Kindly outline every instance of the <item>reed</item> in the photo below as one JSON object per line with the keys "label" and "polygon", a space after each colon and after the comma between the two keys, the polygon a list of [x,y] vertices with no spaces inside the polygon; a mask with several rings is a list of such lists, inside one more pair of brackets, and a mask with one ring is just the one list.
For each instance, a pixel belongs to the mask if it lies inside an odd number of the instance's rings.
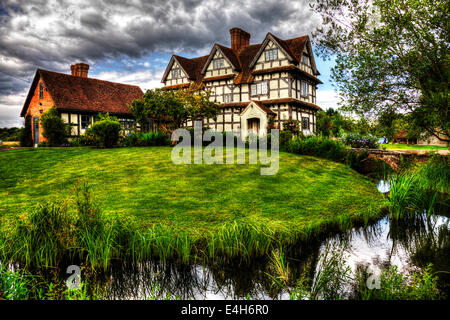
{"label": "reed", "polygon": [[272,251],[284,246],[290,246],[302,241],[307,241],[329,231],[344,230],[357,223],[367,223],[378,215],[371,208],[356,215],[348,214],[303,225],[271,222],[258,218],[250,218],[234,220],[213,231],[201,234],[158,223],[144,229],[132,219],[113,215],[105,215],[94,199],[93,193],[86,181],[78,181],[72,196],[63,201],[49,202],[39,205],[29,213],[11,222],[12,230],[0,233],[1,261],[19,262],[24,267],[43,267],[58,266],[68,262],[82,263],[93,269],[107,269],[114,260],[129,261],[134,263],[156,259],[165,262],[169,260],[177,260],[185,264],[201,260],[206,263],[225,262],[237,259],[249,263],[253,258],[266,256]]}

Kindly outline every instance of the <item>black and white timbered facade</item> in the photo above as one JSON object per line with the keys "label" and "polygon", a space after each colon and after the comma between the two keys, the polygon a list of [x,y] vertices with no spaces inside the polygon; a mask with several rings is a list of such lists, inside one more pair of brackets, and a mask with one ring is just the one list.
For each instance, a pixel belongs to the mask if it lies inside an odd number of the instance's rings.
{"label": "black and white timbered facade", "polygon": [[[203,119],[203,124],[222,132],[235,131],[240,131],[245,135],[251,132],[261,135],[266,134],[269,128],[283,128],[283,122],[289,120],[297,120],[301,122],[303,132],[308,135],[316,131],[316,112],[321,109],[316,103],[317,85],[322,82],[317,78],[319,73],[316,67],[310,41],[308,36],[285,40],[281,40],[269,32],[262,43],[250,45],[250,34],[238,28],[234,28],[229,31],[231,35],[231,49],[215,43],[209,55],[197,58],[189,59],[174,55],[171,59],[162,78],[164,89],[174,89],[185,88],[195,84],[201,84],[204,89],[212,92],[211,98],[220,104],[221,110],[216,121],[212,119]],[[187,126],[192,126],[192,121],[188,121]]]}

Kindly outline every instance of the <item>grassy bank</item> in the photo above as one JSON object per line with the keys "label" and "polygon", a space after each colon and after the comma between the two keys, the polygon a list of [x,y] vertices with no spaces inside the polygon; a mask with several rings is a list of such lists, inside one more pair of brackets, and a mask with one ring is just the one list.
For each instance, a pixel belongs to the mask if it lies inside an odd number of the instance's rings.
{"label": "grassy bank", "polygon": [[[0,218],[3,237],[0,241],[9,257],[29,264],[52,265],[65,258],[82,259],[91,264],[104,268],[112,258],[139,261],[155,257],[163,259],[178,258],[184,261],[197,257],[213,259],[221,255],[229,259],[264,255],[279,242],[289,244],[330,229],[346,229],[355,221],[367,221],[378,216],[385,201],[370,181],[344,165],[319,158],[281,153],[279,172],[273,176],[260,176],[260,165],[174,165],[171,161],[171,148],[165,147],[123,148],[104,150],[84,148],[14,150],[0,153]],[[75,190],[77,179],[89,181],[90,195],[101,212],[99,220],[103,228],[95,229],[83,229],[81,221],[86,210],[92,213],[91,209],[81,208]],[[42,240],[38,247],[26,250],[17,244],[18,240],[38,242],[37,238]],[[48,232],[47,236],[37,232],[39,226]],[[8,237],[17,241],[5,242]],[[55,219],[45,219],[53,214]]]}
{"label": "grassy bank", "polygon": [[443,146],[423,145],[418,145],[398,144],[383,144],[382,146],[387,148],[385,149],[390,149],[409,150],[447,150],[450,148]]}

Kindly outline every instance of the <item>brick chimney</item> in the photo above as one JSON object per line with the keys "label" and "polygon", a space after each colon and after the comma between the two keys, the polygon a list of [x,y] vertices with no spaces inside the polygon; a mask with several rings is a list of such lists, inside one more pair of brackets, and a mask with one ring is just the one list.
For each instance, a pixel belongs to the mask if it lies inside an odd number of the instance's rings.
{"label": "brick chimney", "polygon": [[231,30],[230,28],[231,42],[231,48],[236,51],[240,49],[241,47],[248,46],[249,44],[250,39],[251,35],[245,31],[239,28],[232,28]]}
{"label": "brick chimney", "polygon": [[76,76],[80,77],[87,78],[88,76],[89,65],[84,63],[76,63],[78,64],[71,65],[71,72],[72,76]]}

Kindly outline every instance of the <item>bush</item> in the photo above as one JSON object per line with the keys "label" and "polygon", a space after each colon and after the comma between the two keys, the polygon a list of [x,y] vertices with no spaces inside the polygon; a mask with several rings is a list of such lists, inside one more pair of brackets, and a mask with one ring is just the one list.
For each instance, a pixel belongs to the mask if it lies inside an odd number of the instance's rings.
{"label": "bush", "polygon": [[98,116],[98,120],[94,122],[91,128],[87,129],[86,136],[92,136],[94,142],[98,147],[102,147],[109,148],[117,145],[118,144],[121,127],[120,122],[114,117],[109,116],[109,114],[104,115],[100,114]]}
{"label": "bush", "polygon": [[288,131],[281,131],[279,134],[279,144],[281,149],[286,149],[287,144],[291,139],[292,141],[293,136],[292,132]]}
{"label": "bush", "polygon": [[47,139],[48,146],[60,146],[67,143],[68,131],[68,127],[61,118],[58,113],[55,107],[51,107],[47,112],[43,113],[40,119],[40,122],[43,128],[43,137]]}
{"label": "bush", "polygon": [[354,148],[378,148],[378,139],[374,136],[370,134],[366,135],[364,135],[357,133],[348,133],[343,135],[341,139],[344,144],[350,146]]}
{"label": "bush", "polygon": [[30,117],[29,115],[25,117],[25,126],[23,130],[21,131],[20,140],[20,145],[23,147],[31,147],[33,144],[32,138],[32,134],[31,115]]}
{"label": "bush", "polygon": [[297,120],[286,120],[288,121],[284,121],[282,127],[282,131],[286,131],[289,132],[294,135],[299,135],[301,131],[301,126],[299,121]]}
{"label": "bush", "polygon": [[344,162],[346,157],[347,149],[343,143],[339,141],[328,138],[322,137],[311,136],[303,138],[297,137],[293,139],[288,141],[285,147],[287,152],[307,155],[316,156],[340,162]]}
{"label": "bush", "polygon": [[170,140],[164,133],[157,131],[159,132],[145,132],[147,133],[141,132],[135,133],[133,132],[129,133],[122,138],[120,145],[125,147],[132,146],[157,146],[170,145]]}

